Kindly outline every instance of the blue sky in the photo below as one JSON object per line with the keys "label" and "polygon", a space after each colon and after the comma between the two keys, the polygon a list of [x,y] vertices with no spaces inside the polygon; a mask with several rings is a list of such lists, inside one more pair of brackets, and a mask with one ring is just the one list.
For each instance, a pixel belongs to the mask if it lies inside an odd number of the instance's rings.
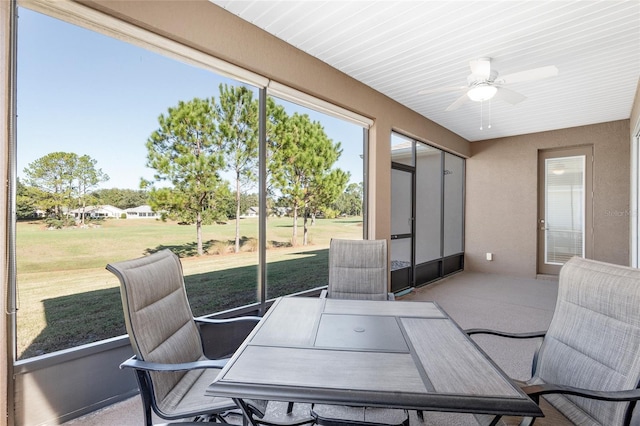
{"label": "blue sky", "polygon": [[[18,94],[17,98],[18,122],[18,176],[22,178],[24,169],[28,164],[49,153],[57,151],[74,152],[79,155],[88,155],[97,161],[97,166],[111,177],[100,187],[138,189],[141,176],[149,180],[154,172],[145,167],[146,155],[145,141],[158,126],[158,116],[181,100],[217,96],[219,83],[234,83],[210,71],[198,68],[70,24],[25,9],[20,7],[18,26]],[[344,152],[337,166],[352,173],[352,182],[362,182],[362,128],[357,126],[289,103],[282,102],[291,114],[295,111],[304,112],[322,123],[328,136],[335,142],[340,140]]]}

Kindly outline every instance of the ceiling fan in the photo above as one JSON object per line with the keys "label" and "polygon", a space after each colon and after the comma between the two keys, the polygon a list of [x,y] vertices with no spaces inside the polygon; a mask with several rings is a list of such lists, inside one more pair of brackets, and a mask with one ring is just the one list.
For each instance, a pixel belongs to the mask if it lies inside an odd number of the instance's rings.
{"label": "ceiling fan", "polygon": [[480,102],[486,101],[490,99],[498,99],[514,105],[526,99],[524,95],[503,87],[505,85],[520,82],[537,80],[558,75],[558,69],[554,66],[548,66],[526,70],[498,77],[499,74],[497,70],[491,68],[491,58],[480,58],[469,62],[471,73],[467,78],[467,86],[458,86],[444,87],[420,91],[419,94],[424,94],[450,92],[465,92],[458,99],[446,108],[446,111],[451,111],[456,109],[469,100]]}

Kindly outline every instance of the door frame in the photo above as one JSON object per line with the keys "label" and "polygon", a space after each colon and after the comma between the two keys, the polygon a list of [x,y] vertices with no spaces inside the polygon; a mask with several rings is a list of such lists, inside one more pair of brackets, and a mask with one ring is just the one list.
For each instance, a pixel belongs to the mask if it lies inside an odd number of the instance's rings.
{"label": "door frame", "polygon": [[[416,203],[415,199],[416,195],[416,167],[400,163],[392,162],[391,167],[392,171],[395,170],[410,174],[411,178],[411,192],[410,196],[411,202],[411,225],[409,234],[391,234],[390,240],[410,239],[410,263],[410,267],[397,271],[391,271],[391,291],[395,292],[410,288],[415,286],[415,275],[414,271],[415,265],[415,229]],[[396,280],[395,284],[393,279],[395,274]],[[389,254],[391,259],[391,252]]]}
{"label": "door frame", "polygon": [[545,217],[546,190],[545,179],[545,160],[555,158],[581,156],[585,157],[584,217],[584,252],[585,258],[592,258],[593,246],[593,164],[594,158],[593,145],[583,145],[579,146],[540,150],[538,152],[538,201],[536,229],[537,237],[537,259],[536,261],[537,273],[543,275],[558,275],[562,265],[560,264],[549,264],[545,263],[545,232],[546,228]]}

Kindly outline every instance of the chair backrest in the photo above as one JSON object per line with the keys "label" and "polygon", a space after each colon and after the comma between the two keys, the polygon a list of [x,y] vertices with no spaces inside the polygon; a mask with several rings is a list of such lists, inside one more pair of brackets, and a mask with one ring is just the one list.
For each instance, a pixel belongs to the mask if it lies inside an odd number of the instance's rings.
{"label": "chair backrest", "polygon": [[[150,362],[167,363],[193,362],[204,358],[200,336],[189,305],[185,289],[181,264],[179,258],[169,250],[163,250],[145,257],[107,265],[107,269],[119,278],[121,286],[121,295],[126,326],[134,353],[139,359]],[[150,376],[156,401],[161,407],[170,392],[175,393],[176,384],[180,383],[180,388],[189,388],[189,381],[193,381],[197,378],[195,374],[182,372],[160,373],[151,372]],[[180,395],[171,395],[170,399]]]}
{"label": "chair backrest", "polygon": [[387,276],[387,240],[350,240],[332,239],[330,243],[329,258],[329,279],[327,296],[330,298],[372,300],[387,300],[388,295]]}
{"label": "chair backrest", "polygon": [[[554,315],[540,351],[534,375],[534,380],[595,390],[625,390],[637,388],[640,380],[640,270],[574,257],[564,265],[560,272],[558,297]],[[623,425],[629,403],[613,403],[582,398],[551,395],[546,399],[577,424],[592,424],[594,419],[602,425]]]}

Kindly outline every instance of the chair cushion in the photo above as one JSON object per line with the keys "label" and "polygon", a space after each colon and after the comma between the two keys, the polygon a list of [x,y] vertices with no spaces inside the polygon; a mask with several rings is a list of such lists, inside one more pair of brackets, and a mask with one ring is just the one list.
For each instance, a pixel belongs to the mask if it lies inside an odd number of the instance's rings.
{"label": "chair cushion", "polygon": [[376,300],[387,300],[387,259],[386,240],[348,240],[332,239],[330,244],[329,261],[329,276],[328,297],[340,299]]}
{"label": "chair cushion", "polygon": [[[205,359],[200,336],[191,311],[184,286],[183,274],[179,258],[169,250],[163,250],[148,256],[108,265],[107,269],[117,275],[121,282],[121,293],[126,325],[134,354],[141,360],[166,364],[184,363]],[[213,398],[204,398],[204,382],[209,385],[217,375],[217,370],[205,373],[201,371],[151,372],[154,396],[157,406],[163,413],[173,417],[179,412],[202,411],[202,405],[206,403],[209,411]],[[233,406],[228,399],[225,404]]]}
{"label": "chair cushion", "polygon": [[193,370],[184,375],[162,401],[158,401],[158,408],[169,417],[181,418],[184,417],[190,417],[192,413],[196,414],[209,411],[223,411],[238,408],[231,399],[218,397],[204,397],[206,389],[218,375],[221,369],[206,369],[204,370]]}
{"label": "chair cushion", "polygon": [[[122,303],[124,310],[125,322],[134,354],[141,360],[169,364],[195,361],[203,358],[202,344],[185,291],[180,259],[169,250],[163,250],[148,256],[108,265],[107,269],[113,272],[120,278]],[[150,373],[153,381],[153,391],[157,401],[163,401],[181,389],[186,389],[198,379],[200,373],[188,373],[180,371],[168,373]]]}
{"label": "chair cushion", "polygon": [[[566,385],[595,390],[618,390],[635,389],[640,379],[640,270],[574,257],[564,265],[560,273],[558,298],[553,318],[539,354],[534,381]],[[571,396],[549,396],[548,400],[574,421],[581,424],[591,419],[608,426],[623,424],[628,403],[612,403]]]}

